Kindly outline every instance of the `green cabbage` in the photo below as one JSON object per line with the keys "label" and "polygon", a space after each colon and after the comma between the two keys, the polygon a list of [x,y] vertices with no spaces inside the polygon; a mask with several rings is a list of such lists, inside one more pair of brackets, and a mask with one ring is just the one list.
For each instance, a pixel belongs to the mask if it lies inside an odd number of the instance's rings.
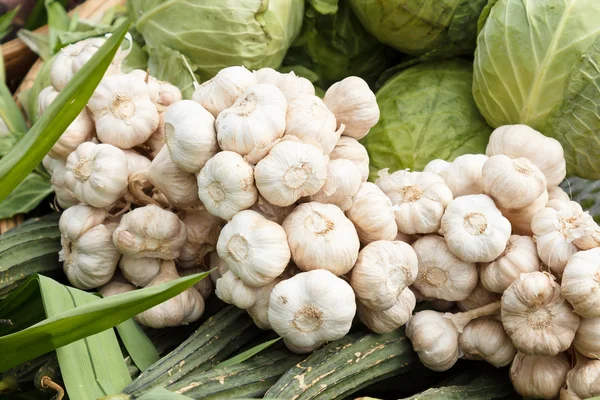
{"label": "green cabbage", "polygon": [[142,35],[147,45],[153,48],[167,47],[184,55],[197,68],[197,72],[204,81],[211,78],[222,68],[233,65],[243,65],[250,69],[258,69],[264,67],[278,68],[290,45],[300,31],[304,9],[304,0],[129,0],[127,4],[131,13],[136,19],[135,27]]}
{"label": "green cabbage", "polygon": [[407,169],[422,170],[429,161],[438,158],[450,161],[460,155],[468,153],[484,153],[491,129],[479,113],[471,95],[472,67],[470,62],[458,59],[437,62],[430,62],[416,65],[398,73],[382,86],[376,95],[381,114],[379,122],[362,141],[369,153],[372,178],[379,169],[386,168],[392,170]]}
{"label": "green cabbage", "polygon": [[477,105],[489,124],[494,127],[507,124],[526,124],[560,141],[564,148],[569,173],[592,179],[600,179],[600,23],[600,0],[551,0],[539,1],[507,0],[492,0],[482,16],[475,55],[473,93]]}

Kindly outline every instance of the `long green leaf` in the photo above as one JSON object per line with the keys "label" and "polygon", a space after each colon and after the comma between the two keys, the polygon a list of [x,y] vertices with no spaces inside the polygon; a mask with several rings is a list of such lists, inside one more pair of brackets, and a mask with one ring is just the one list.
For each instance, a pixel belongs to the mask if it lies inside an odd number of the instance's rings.
{"label": "long green leaf", "polygon": [[271,340],[256,346],[237,355],[233,357],[218,364],[218,368],[226,367],[240,363],[245,361],[255,355],[266,349],[281,339],[279,336],[278,338]]}
{"label": "long green leaf", "polygon": [[83,67],[78,71],[31,129],[6,156],[0,159],[0,201],[4,200],[13,189],[39,164],[61,135],[81,111],[87,103],[111,62],[132,21],[126,20]]}
{"label": "long green leaf", "polygon": [[140,327],[134,320],[130,319],[116,326],[117,331],[128,353],[140,371],[144,371],[146,369],[160,358],[156,348],[152,342]]}
{"label": "long green leaf", "polygon": [[45,198],[52,192],[52,188],[49,179],[36,172],[32,172],[26,177],[4,201],[0,202],[0,218],[9,218],[17,214],[29,212],[33,209]]}
{"label": "long green leaf", "polygon": [[[20,363],[31,359],[52,350],[115,326],[152,307],[163,302],[187,289],[208,275],[209,272],[187,276],[171,282],[97,300],[77,308],[46,319],[21,331],[0,337],[0,372],[3,372]],[[0,318],[4,318],[3,308],[16,309],[9,306],[22,291],[17,290],[0,303]],[[32,282],[39,280],[39,275],[33,275],[22,285],[26,286]]]}
{"label": "long green leaf", "polygon": [[10,91],[3,80],[0,83],[0,118],[2,118],[9,129],[10,132],[27,132],[28,127],[17,105],[14,100]]}
{"label": "long green leaf", "polygon": [[13,10],[9,11],[2,15],[0,15],[0,40],[4,38],[10,31],[12,26],[12,22],[14,18],[20,10],[20,5],[17,5]]}

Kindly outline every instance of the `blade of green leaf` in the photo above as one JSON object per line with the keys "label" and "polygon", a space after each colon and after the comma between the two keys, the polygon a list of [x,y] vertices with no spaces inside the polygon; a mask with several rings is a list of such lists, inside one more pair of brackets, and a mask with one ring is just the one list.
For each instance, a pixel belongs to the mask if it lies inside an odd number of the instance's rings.
{"label": "blade of green leaf", "polygon": [[58,41],[57,36],[58,32],[69,30],[70,20],[64,7],[57,0],[45,0],[45,5],[48,17],[49,35],[48,33],[49,41],[49,47],[52,54],[55,54],[59,50],[57,45]]}
{"label": "blade of green leaf", "polygon": [[10,132],[25,132],[29,129],[25,120],[13,98],[11,93],[4,81],[0,81],[0,116],[8,128]]}
{"label": "blade of green leaf", "polygon": [[0,40],[2,40],[10,31],[12,27],[12,22],[14,18],[20,10],[20,5],[18,5],[13,9],[0,16]]}
{"label": "blade of green leaf", "polygon": [[26,177],[4,201],[0,202],[0,219],[5,218],[9,218],[17,214],[24,213],[31,211],[44,199],[52,192],[51,184],[48,178],[41,176],[39,173],[33,172]]}
{"label": "blade of green leaf", "polygon": [[144,394],[137,399],[142,400],[187,400],[192,398],[183,395],[171,392],[166,389],[161,387],[158,387]]}
{"label": "blade of green leaf", "polygon": [[[21,331],[0,337],[0,372],[3,372],[20,363],[36,357],[57,348],[115,326],[138,314],[143,311],[163,302],[187,289],[209,274],[209,272],[193,275],[155,286],[96,300],[85,305],[49,318]],[[2,306],[14,300],[12,294],[0,303],[0,318],[5,318],[2,314]],[[24,284],[41,279],[39,275],[33,275]]]}
{"label": "blade of green leaf", "polygon": [[217,368],[227,367],[233,365],[243,362],[262,351],[266,349],[281,339],[279,336],[278,338],[271,340],[256,346],[237,355],[233,357],[218,364]]}
{"label": "blade of green leaf", "polygon": [[137,323],[132,318],[116,326],[117,331],[128,353],[131,357],[137,367],[142,371],[146,370],[149,366],[158,361],[160,357],[156,348],[152,342]]}
{"label": "blade of green leaf", "polygon": [[85,106],[110,64],[124,37],[131,22],[126,20],[84,66],[79,70],[30,130],[7,155],[0,160],[0,201],[4,200],[8,195],[41,161],[61,135]]}
{"label": "blade of green leaf", "polygon": [[42,60],[46,60],[50,55],[50,40],[48,35],[36,33],[25,29],[22,29],[17,32],[17,36],[24,42],[27,47],[39,56]]}

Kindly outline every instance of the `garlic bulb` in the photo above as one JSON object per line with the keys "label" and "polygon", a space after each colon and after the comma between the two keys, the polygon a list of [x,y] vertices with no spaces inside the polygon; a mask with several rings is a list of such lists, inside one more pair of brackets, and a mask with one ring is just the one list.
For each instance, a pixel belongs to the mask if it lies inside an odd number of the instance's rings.
{"label": "garlic bulb", "polygon": [[164,109],[174,103],[182,100],[182,93],[177,87],[169,83],[170,82],[161,81],[149,75],[147,71],[136,69],[128,72],[128,75],[136,77],[144,81],[148,86],[150,98],[160,112],[164,111]]}
{"label": "garlic bulb", "polygon": [[387,168],[378,172],[379,177],[375,183],[392,201],[396,221],[399,231],[408,234],[417,234],[434,233],[439,230],[442,216],[446,207],[453,199],[452,192],[440,177],[432,173],[426,172],[411,172],[404,170],[396,171],[390,175]]}
{"label": "garlic bulb", "polygon": [[289,206],[302,197],[316,194],[325,184],[327,177],[327,170],[328,158],[316,147],[309,144],[301,143],[291,140],[285,140],[275,145],[266,157],[259,161],[254,170],[256,185],[261,195],[272,204],[282,207]]}
{"label": "garlic bulb", "polygon": [[358,300],[367,307],[374,310],[383,311],[388,309],[396,303],[399,295],[416,280],[418,272],[418,262],[416,253],[407,243],[392,241],[377,241],[367,244],[359,253],[358,258],[352,270],[350,283]]}
{"label": "garlic bulb", "polygon": [[410,339],[414,349],[423,365],[432,370],[437,371],[445,371],[451,368],[459,358],[458,339],[459,332],[454,325],[451,319],[445,318],[443,314],[435,311],[427,310],[415,313],[406,325],[406,336]]}
{"label": "garlic bulb", "polygon": [[76,150],[68,156],[64,176],[65,185],[80,201],[98,208],[103,208],[111,206],[125,194],[127,189],[128,175],[127,159],[123,151],[109,144],[95,144],[91,142],[84,142],[78,146]]}
{"label": "garlic bulb", "polygon": [[125,255],[120,258],[119,267],[123,276],[130,282],[139,287],[146,287],[159,273],[162,260],[157,258],[136,258]]}
{"label": "garlic bulb", "polygon": [[128,149],[145,142],[153,133],[157,129],[159,118],[157,109],[150,99],[147,84],[133,77],[126,75],[114,75],[103,78],[88,102],[88,107],[95,122],[97,138],[102,142],[110,144],[123,149]]}
{"label": "garlic bulb", "polygon": [[549,187],[548,190],[549,200],[571,201],[569,194],[568,194],[559,186],[555,186],[553,187]]}
{"label": "garlic bulb", "polygon": [[293,260],[300,270],[307,271],[321,269],[327,270],[338,276],[345,274],[353,267],[357,260],[360,244],[356,230],[351,222],[347,219],[339,208],[333,205],[312,202],[298,205],[284,221],[282,225],[286,233]]}
{"label": "garlic bulb", "polygon": [[398,231],[398,232],[395,239],[393,240],[397,241],[401,241],[410,244],[414,243],[419,237],[418,235],[408,235]]}
{"label": "garlic bulb", "polygon": [[136,290],[135,286],[129,283],[113,279],[99,289],[99,293],[104,297],[108,297]]}
{"label": "garlic bulb", "polygon": [[55,192],[57,204],[64,209],[68,208],[79,203],[80,202],[75,196],[73,192],[67,188],[65,180],[66,161],[62,159],[55,159],[45,156],[44,161],[45,161],[44,165],[51,176],[50,182],[52,183],[52,190]]}
{"label": "garlic bulb", "polygon": [[271,221],[275,222],[281,225],[286,217],[293,211],[295,205],[285,206],[287,207],[281,207],[274,205],[270,203],[265,199],[259,195],[256,202],[250,209],[257,212],[267,219]]}
{"label": "garlic bulb", "polygon": [[[162,328],[182,325],[198,320],[202,315],[204,311],[205,305],[203,298],[195,288],[190,288],[170,299],[139,314],[135,317],[136,321],[146,326],[153,328]],[[164,260],[162,262],[159,274],[148,284],[148,288],[172,281],[179,278],[174,262],[170,260]]]}
{"label": "garlic bulb", "polygon": [[541,196],[530,205],[522,209],[500,209],[504,217],[508,219],[510,223],[514,234],[532,236],[533,232],[531,228],[531,223],[535,214],[547,206],[548,200],[548,192],[544,191]]}
{"label": "garlic bulb", "polygon": [[450,188],[455,198],[457,197],[484,193],[482,173],[483,165],[487,161],[488,157],[482,154],[468,154],[459,156],[444,169],[438,172],[438,175],[443,178],[448,187]]}
{"label": "garlic bulb", "polygon": [[600,283],[598,279],[600,276],[600,247],[585,251],[581,251],[571,256],[564,270],[561,285],[562,294],[574,308],[575,312],[585,318],[600,317]]}
{"label": "garlic bulb", "polygon": [[503,293],[514,280],[518,278],[521,273],[525,273],[539,271],[541,267],[541,261],[537,254],[536,244],[531,237],[527,236],[511,235],[504,251],[500,256],[490,263],[483,263],[480,267],[480,279],[482,284],[487,290],[497,293]]}
{"label": "garlic bulb", "polygon": [[219,257],[227,263],[231,271],[247,285],[253,287],[264,286],[282,273],[290,261],[291,255],[287,240],[286,233],[282,227],[276,223],[268,220],[255,211],[249,210],[244,210],[235,215],[225,226],[221,232],[216,246]]}
{"label": "garlic bulb", "polygon": [[111,240],[115,225],[105,220],[108,214],[105,210],[95,208],[85,205],[76,205],[65,210],[61,216],[59,222],[62,249],[59,253],[59,261],[63,261],[63,269],[70,283],[74,286],[81,289],[91,289],[101,286],[110,281],[116,269],[120,255]]}
{"label": "garlic bulb", "polygon": [[[132,150],[123,150],[127,160],[128,169],[129,177],[138,172],[146,170],[150,165],[151,161],[147,158],[140,154]],[[124,201],[131,203],[137,204],[138,200],[135,195],[135,194],[128,190],[124,197]]]}
{"label": "garlic bulb", "polygon": [[443,171],[447,169],[450,165],[451,164],[447,161],[442,159],[436,159],[432,160],[424,167],[423,172],[428,172],[436,174],[438,174]]}
{"label": "garlic bulb", "polygon": [[246,310],[248,313],[258,327],[264,330],[270,330],[271,326],[269,322],[268,314],[270,295],[273,289],[282,279],[279,277],[266,285],[254,290],[256,300],[252,306]]}
{"label": "garlic bulb", "polygon": [[495,129],[490,136],[486,151],[487,156],[503,154],[509,157],[514,158],[524,157],[528,159],[540,169],[546,178],[548,188],[558,186],[566,176],[566,164],[563,149],[560,143],[556,140],[546,136],[526,125],[520,125],[518,124],[501,126]]}
{"label": "garlic bulb", "polygon": [[448,244],[448,249],[458,257],[468,262],[490,262],[500,256],[505,249],[511,233],[511,224],[496,207],[492,199],[484,195],[469,195],[454,199],[447,207],[441,221],[442,232]]}
{"label": "garlic bulb", "polygon": [[563,352],[553,356],[533,355],[529,355],[518,352],[514,359],[510,369],[510,379],[516,391],[521,395],[528,398],[547,399],[553,399],[558,396],[561,388],[565,382],[567,374],[570,368],[570,364]]}
{"label": "garlic bulb", "polygon": [[282,92],[275,86],[271,84],[258,84],[251,87],[228,108],[222,111],[218,116],[215,123],[218,143],[222,150],[234,151],[243,156],[250,164],[255,164],[263,158],[269,151],[275,140],[282,137],[285,131],[287,102]]}
{"label": "garlic bulb", "polygon": [[457,308],[461,311],[467,311],[479,308],[498,301],[502,298],[500,294],[490,292],[487,290],[479,283],[473,290],[468,297],[463,300],[457,301],[456,304]]}
{"label": "garlic bulb", "polygon": [[472,320],[464,329],[458,338],[459,346],[463,353],[463,359],[484,360],[498,368],[509,365],[513,360],[516,354],[516,350],[507,334],[505,332],[501,322],[489,317]]}
{"label": "garlic bulb", "polygon": [[352,200],[352,204],[350,208],[346,210],[346,215],[354,225],[361,241],[366,244],[379,240],[394,240],[398,231],[390,199],[375,184],[368,182],[363,182]]}
{"label": "garlic bulb", "polygon": [[154,158],[166,143],[165,137],[164,124],[164,112],[159,112],[159,120],[158,127],[146,141],[142,146],[147,149],[150,159]]}
{"label": "garlic bulb", "polygon": [[123,216],[113,235],[113,241],[121,253],[136,258],[157,258],[169,260],[178,258],[180,250],[185,243],[187,236],[186,226],[175,214],[154,205],[148,205],[133,210]]}
{"label": "garlic bulb", "polygon": [[596,317],[592,318],[580,318],[580,324],[577,330],[573,343],[574,348],[580,353],[586,357],[596,359],[600,359],[600,317]]}
{"label": "garlic bulb", "polygon": [[214,156],[219,150],[214,126],[215,118],[199,104],[190,100],[183,100],[169,106],[164,114],[164,124],[165,138],[172,160],[184,171],[192,173],[198,173],[208,160]]}
{"label": "garlic bulb", "polygon": [[192,210],[185,210],[182,220],[186,226],[187,234],[187,240],[180,252],[177,265],[181,268],[192,268],[203,264],[206,255],[210,252],[216,250],[216,246],[221,230],[225,224],[223,220],[211,214],[204,209]]}
{"label": "garlic bulb", "polygon": [[444,238],[434,235],[425,235],[412,244],[418,260],[418,274],[413,286],[419,290],[424,296],[451,301],[463,300],[467,298],[478,284],[478,276],[475,264],[463,261],[450,252],[447,244]]}
{"label": "garlic bulb", "polygon": [[[205,301],[209,298],[212,292],[213,288],[213,283],[211,279],[206,277],[195,283],[194,287],[201,295]],[[208,271],[204,266],[192,267],[194,268],[177,269],[179,275],[183,277],[200,273],[204,273]]]}
{"label": "garlic bulb", "polygon": [[352,161],[344,159],[337,159],[329,161],[327,169],[327,179],[321,189],[315,194],[308,197],[308,201],[313,201],[337,205],[343,212],[352,206],[352,198],[359,190],[361,183],[361,176],[357,166]]}
{"label": "garlic bulb", "polygon": [[576,365],[572,370],[568,372],[566,379],[568,390],[577,395],[581,399],[588,399],[600,395],[600,360],[588,360],[579,356]]}
{"label": "garlic bulb", "polygon": [[389,308],[382,311],[373,310],[364,306],[361,302],[357,302],[357,314],[362,322],[373,332],[382,334],[390,332],[402,326],[409,320],[416,305],[416,301],[415,296],[409,288],[405,288],[397,297],[395,303]]}
{"label": "garlic bulb", "polygon": [[207,210],[212,214],[226,220],[230,220],[235,214],[252,206],[257,200],[258,192],[254,184],[254,172],[252,168],[239,154],[229,151],[223,151],[218,153],[206,163],[198,175],[197,179],[198,187],[198,196]]}
{"label": "garlic bulb", "polygon": [[505,155],[500,154],[489,157],[484,164],[482,170],[482,175],[484,191],[494,200],[499,208],[520,209],[531,205],[546,189],[546,181],[545,177],[538,167],[526,158],[522,157],[513,159]]}
{"label": "garlic bulb", "polygon": [[343,135],[337,142],[332,152],[329,154],[330,160],[345,159],[352,161],[358,168],[363,182],[367,182],[369,175],[369,157],[366,148],[355,139]]}
{"label": "garlic bulb", "polygon": [[290,102],[300,95],[308,95],[315,96],[315,90],[313,85],[308,79],[298,76],[292,71],[285,74],[281,74],[274,84],[281,90],[288,102]]}
{"label": "garlic bulb", "polygon": [[375,95],[364,80],[355,76],[350,76],[336,83],[329,87],[324,96],[324,102],[327,106],[334,114],[336,118],[338,126],[345,125],[344,135],[359,140],[366,136],[371,128],[378,122],[380,116],[380,112]]}
{"label": "garlic bulb", "polygon": [[237,99],[249,88],[257,83],[256,79],[252,73],[243,66],[234,66],[221,69],[216,76],[196,87],[191,100],[198,102],[216,118],[220,112],[232,106]]}
{"label": "garlic bulb", "polygon": [[560,287],[551,274],[540,272],[523,273],[505,291],[502,297],[501,319],[505,329],[518,351],[528,354],[545,355],[555,355],[569,348],[573,340],[579,324],[579,316],[573,312],[571,305],[562,297]]}
{"label": "garlic bulb", "polygon": [[209,263],[211,272],[210,275],[211,279],[214,283],[228,271],[230,270],[226,262],[219,257],[217,251],[212,251],[209,256]]}
{"label": "garlic bulb", "polygon": [[277,284],[272,290],[269,301],[268,317],[271,328],[289,344],[295,346],[292,350],[304,350],[313,349],[326,342],[339,339],[346,335],[350,329],[356,310],[355,297],[351,287],[342,279],[325,270],[314,270],[298,274]]}
{"label": "garlic bulb", "polygon": [[252,72],[258,84],[259,83],[265,83],[276,84],[278,80],[282,74],[274,69],[266,67]]}

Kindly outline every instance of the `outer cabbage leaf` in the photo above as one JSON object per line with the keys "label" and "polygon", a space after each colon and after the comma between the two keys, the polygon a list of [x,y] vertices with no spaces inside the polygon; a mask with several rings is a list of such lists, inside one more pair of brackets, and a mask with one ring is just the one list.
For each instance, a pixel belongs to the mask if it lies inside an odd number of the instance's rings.
{"label": "outer cabbage leaf", "polygon": [[156,47],[147,45],[144,49],[149,53],[148,68],[150,75],[160,80],[169,82],[179,88],[182,92],[183,98],[188,99],[192,96],[194,89],[195,76],[191,75],[195,72],[196,67],[190,64],[186,57],[179,52],[171,49],[165,46],[158,46]]}
{"label": "outer cabbage leaf", "polygon": [[338,10],[338,0],[308,0],[308,1],[312,7],[322,14],[335,14]]}
{"label": "outer cabbage leaf", "polygon": [[407,169],[422,170],[431,159],[442,158],[450,161],[462,154],[484,152],[491,129],[479,113],[471,96],[472,67],[470,63],[464,60],[456,59],[437,62],[423,63],[404,70],[386,82],[376,95],[381,114],[379,122],[362,141],[369,153],[372,179],[378,170],[385,168],[392,170]]}

